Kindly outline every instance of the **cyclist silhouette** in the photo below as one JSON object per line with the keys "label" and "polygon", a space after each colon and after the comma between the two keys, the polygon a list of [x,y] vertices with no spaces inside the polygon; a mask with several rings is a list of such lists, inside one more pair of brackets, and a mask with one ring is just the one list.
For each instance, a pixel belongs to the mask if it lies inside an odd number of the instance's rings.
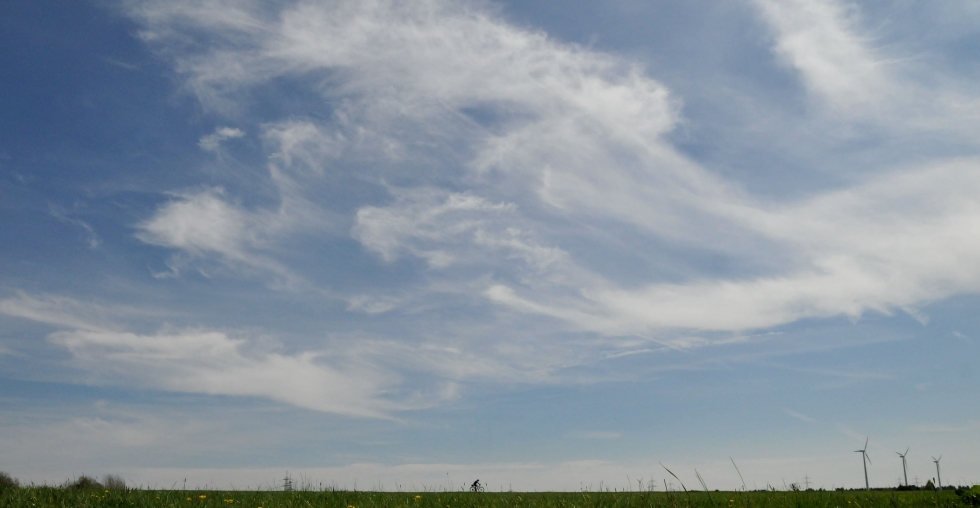
{"label": "cyclist silhouette", "polygon": [[484,490],[484,486],[480,484],[479,479],[476,479],[478,480],[474,481],[470,488],[471,493],[472,492],[483,492]]}

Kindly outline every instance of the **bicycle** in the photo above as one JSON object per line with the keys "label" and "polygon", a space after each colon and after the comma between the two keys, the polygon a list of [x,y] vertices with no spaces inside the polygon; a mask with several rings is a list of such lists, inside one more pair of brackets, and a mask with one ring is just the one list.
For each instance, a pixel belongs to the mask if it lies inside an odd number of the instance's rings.
{"label": "bicycle", "polygon": [[483,492],[485,491],[485,487],[481,484],[480,484],[479,480],[477,480],[471,485],[470,490],[470,492]]}

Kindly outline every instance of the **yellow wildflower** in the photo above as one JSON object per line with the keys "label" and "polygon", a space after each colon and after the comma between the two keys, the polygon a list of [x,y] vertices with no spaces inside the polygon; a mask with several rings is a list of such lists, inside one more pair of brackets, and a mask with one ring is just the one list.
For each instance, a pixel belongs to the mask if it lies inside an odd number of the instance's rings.
{"label": "yellow wildflower", "polygon": [[203,494],[198,497],[201,499],[206,499],[206,495]]}

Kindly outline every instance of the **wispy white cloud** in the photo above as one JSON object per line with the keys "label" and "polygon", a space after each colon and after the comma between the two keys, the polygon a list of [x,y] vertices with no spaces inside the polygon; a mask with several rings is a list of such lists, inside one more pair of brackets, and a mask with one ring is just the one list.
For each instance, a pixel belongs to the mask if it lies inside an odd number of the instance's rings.
{"label": "wispy white cloud", "polygon": [[[805,319],[904,311],[925,322],[918,308],[952,295],[980,291],[980,274],[969,261],[980,252],[973,230],[980,220],[974,197],[980,189],[975,158],[937,158],[902,167],[883,168],[860,183],[785,203],[758,198],[680,153],[668,137],[680,120],[680,100],[639,66],[615,56],[556,41],[543,34],[516,27],[478,7],[431,0],[406,5],[380,0],[364,2],[289,3],[270,11],[251,3],[199,2],[129,2],[128,10],[143,26],[144,39],[173,62],[202,103],[219,111],[231,104],[246,104],[252,86],[287,79],[318,93],[307,118],[277,118],[264,124],[270,180],[282,199],[278,209],[247,209],[215,190],[179,194],[140,226],[139,238],[153,244],[299,278],[303,269],[280,260],[269,239],[308,234],[316,222],[344,223],[326,216],[324,182],[337,172],[351,174],[388,194],[389,200],[363,199],[344,208],[350,236],[387,264],[409,255],[425,260],[429,270],[409,297],[362,290],[345,298],[351,311],[386,314],[408,300],[438,299],[451,290],[512,313],[562,323],[564,332],[633,337],[681,348],[712,344],[691,331],[726,332],[767,328]],[[854,6],[831,0],[758,1],[763,17],[774,27],[776,53],[801,73],[807,88],[831,104],[846,123],[858,115],[873,117],[920,86],[906,80],[901,61],[877,49]],[[613,226],[637,237],[640,250],[676,249],[680,258],[691,252],[762,264],[763,270],[725,275],[696,263],[680,277],[659,276],[654,267],[637,264],[632,277],[617,276],[588,259],[617,254],[593,232]],[[938,124],[947,111],[938,101],[915,110],[917,128]]]}
{"label": "wispy white cloud", "polygon": [[[980,111],[980,102],[967,83],[973,82],[970,76],[957,77],[930,64],[931,58],[915,53],[896,53],[881,42],[874,32],[882,27],[864,19],[857,3],[843,0],[753,0],[775,32],[773,50],[777,55],[799,73],[808,90],[817,101],[812,115],[818,117],[826,106],[835,117],[876,126],[891,132],[902,131],[920,136],[941,133],[949,139],[961,139],[964,128],[975,123]],[[960,6],[948,5],[948,11],[969,17],[968,10]]]}
{"label": "wispy white cloud", "polygon": [[837,427],[840,432],[845,435],[858,442],[864,443],[868,438],[868,436],[864,435],[845,425],[839,424]]}
{"label": "wispy white cloud", "polygon": [[62,222],[76,226],[82,229],[87,243],[90,248],[95,249],[101,245],[102,240],[90,224],[80,219],[71,216],[69,212],[60,207],[50,204],[49,209],[51,215]]}
{"label": "wispy white cloud", "polygon": [[211,134],[201,137],[198,144],[201,149],[205,151],[217,152],[220,148],[221,142],[231,139],[243,137],[245,135],[244,131],[236,128],[226,127],[219,127]]}
{"label": "wispy white cloud", "polygon": [[788,409],[784,409],[784,413],[796,419],[804,422],[811,423],[816,421],[814,418],[798,412]]}
{"label": "wispy white cloud", "polygon": [[[151,332],[134,332],[133,329],[147,329],[146,323],[158,323],[163,315],[133,307],[84,302],[65,296],[19,294],[0,301],[0,314],[43,323],[59,329],[47,335],[48,342],[62,347],[71,354],[71,365],[86,374],[76,381],[105,386],[135,386],[156,391],[264,398],[307,409],[335,414],[393,419],[399,412],[421,409],[460,397],[460,382],[557,383],[562,368],[589,363],[586,354],[570,356],[564,351],[550,349],[543,359],[528,354],[548,350],[548,345],[490,343],[487,347],[475,348],[465,340],[412,342],[360,335],[323,340],[320,347],[284,354],[285,345],[277,336],[233,329],[175,328],[150,324]],[[430,380],[420,384],[411,378],[422,375]]]}
{"label": "wispy white cloud", "polygon": [[893,82],[889,75],[888,60],[874,52],[872,37],[862,36],[858,10],[852,3],[835,0],[793,0],[789,1],[757,0],[757,4],[776,31],[775,51],[786,61],[800,72],[807,85],[843,114],[854,108],[872,108],[892,93]]}
{"label": "wispy white cloud", "polygon": [[[180,250],[196,258],[215,256],[224,263],[252,271],[257,270],[262,274],[271,273],[287,284],[295,284],[298,279],[289,269],[262,251],[267,246],[288,227],[291,220],[273,211],[264,210],[250,211],[225,199],[223,189],[217,188],[189,193],[175,194],[172,200],[159,208],[153,216],[138,225],[137,237],[145,243]],[[180,262],[176,259],[169,263],[173,274],[178,274]]]}
{"label": "wispy white cloud", "polygon": [[[475,156],[464,165],[481,174],[497,170],[516,180],[548,204],[572,214],[579,209],[637,223],[661,233],[688,237],[689,229],[678,213],[663,213],[680,206],[695,214],[734,188],[680,156],[662,137],[677,122],[677,106],[664,86],[644,75],[640,68],[612,56],[554,42],[542,34],[519,30],[485,13],[439,1],[429,1],[407,8],[388,2],[350,2],[328,5],[300,4],[284,9],[278,21],[254,19],[246,7],[225,15],[230,23],[215,25],[222,4],[171,5],[143,4],[133,12],[150,22],[148,30],[159,32],[156,43],[165,43],[175,29],[194,27],[193,19],[209,20],[204,26],[232,39],[248,37],[247,50],[194,53],[177,57],[197,86],[215,88],[199,95],[205,102],[219,92],[233,96],[256,80],[323,70],[343,79],[325,93],[344,97],[337,126],[354,134],[376,132],[404,156],[413,155],[412,145],[438,149],[439,144],[461,142],[471,145]],[[226,65],[230,61],[249,62],[254,72],[243,73]],[[250,18],[249,24],[229,21]],[[497,119],[488,123],[486,113]]]}
{"label": "wispy white cloud", "polygon": [[[0,300],[0,313],[63,328],[48,335],[49,342],[63,347],[72,354],[73,365],[89,373],[86,382],[110,385],[122,384],[166,391],[219,395],[262,397],[312,410],[356,416],[389,418],[393,411],[419,408],[456,395],[451,383],[432,396],[415,393],[397,399],[390,397],[402,380],[396,372],[383,364],[392,357],[390,348],[370,348],[370,343],[289,354],[278,352],[275,339],[210,329],[163,329],[155,333],[135,333],[127,330],[124,318],[142,314],[126,307],[117,308],[82,302],[71,298],[47,296],[36,297],[22,293],[16,297]],[[425,352],[402,344],[397,351],[401,358],[412,355],[425,358]]]}
{"label": "wispy white cloud", "polygon": [[258,234],[249,229],[252,224],[260,222],[254,218],[247,217],[247,212],[221,198],[223,192],[220,188],[192,194],[179,195],[172,201],[161,207],[153,217],[139,226],[140,231],[138,237],[146,243],[179,248],[198,254],[215,253],[235,259],[242,259],[247,256],[242,252],[245,247],[262,241]]}
{"label": "wispy white cloud", "polygon": [[128,70],[129,71],[136,71],[140,70],[140,66],[127,62],[109,57],[105,56],[101,56],[100,59],[105,62],[116,67]]}
{"label": "wispy white cloud", "polygon": [[113,383],[134,383],[147,388],[177,392],[222,395],[262,397],[314,410],[356,416],[380,417],[400,406],[396,403],[387,404],[379,398],[385,387],[394,381],[390,376],[354,358],[331,355],[329,351],[307,352],[291,355],[274,352],[247,352],[248,341],[220,331],[194,330],[166,331],[150,335],[125,332],[109,332],[74,330],[53,333],[48,340],[69,349],[77,365]]}
{"label": "wispy white cloud", "polygon": [[277,240],[297,229],[322,230],[315,222],[322,224],[330,220],[328,216],[309,221],[311,204],[285,198],[279,208],[250,210],[226,198],[222,188],[204,190],[172,194],[172,199],[161,207],[148,219],[137,225],[136,237],[145,243],[178,250],[186,254],[189,258],[176,257],[167,262],[172,273],[159,276],[179,275],[181,267],[186,265],[189,260],[213,258],[244,273],[261,277],[273,276],[276,288],[305,288],[310,285],[292,269],[276,259]]}
{"label": "wispy white cloud", "polygon": [[276,171],[285,171],[294,175],[319,176],[324,173],[327,163],[343,156],[350,142],[341,131],[325,131],[311,121],[290,119],[266,125],[264,129],[263,136],[267,143],[271,145],[274,151],[271,157],[276,163],[274,167]]}
{"label": "wispy white cloud", "polygon": [[131,317],[159,317],[160,313],[126,305],[97,303],[89,301],[82,301],[69,297],[53,295],[32,295],[19,290],[16,296],[0,299],[0,313],[10,316],[29,320],[55,326],[90,331],[103,331],[118,330],[117,323]]}
{"label": "wispy white cloud", "polygon": [[[771,210],[743,210],[746,225],[754,227],[800,254],[798,267],[788,267],[787,273],[745,280],[698,280],[675,284],[656,284],[637,289],[598,288],[586,294],[595,310],[587,316],[566,306],[548,312],[549,306],[521,304],[522,310],[569,318],[590,329],[610,333],[639,333],[645,330],[668,328],[688,328],[712,330],[740,330],[770,327],[808,317],[859,316],[868,311],[888,313],[898,309],[914,308],[958,293],[980,291],[980,273],[966,267],[968,258],[980,251],[976,237],[962,234],[980,224],[980,212],[970,194],[980,189],[980,182],[973,177],[980,162],[964,159],[900,173],[858,187],[822,196],[795,206]],[[498,289],[490,294],[499,302],[519,302]]]}
{"label": "wispy white cloud", "polygon": [[386,261],[392,262],[404,251],[425,259],[432,268],[443,268],[457,262],[472,263],[486,257],[503,255],[508,258],[520,260],[535,268],[543,268],[565,260],[566,254],[558,248],[539,245],[526,233],[517,227],[516,220],[509,218],[514,224],[508,224],[508,214],[512,218],[517,208],[513,203],[493,203],[484,198],[467,193],[450,193],[434,189],[393,190],[397,197],[395,204],[384,207],[364,207],[358,210],[352,235],[367,248],[377,253]]}

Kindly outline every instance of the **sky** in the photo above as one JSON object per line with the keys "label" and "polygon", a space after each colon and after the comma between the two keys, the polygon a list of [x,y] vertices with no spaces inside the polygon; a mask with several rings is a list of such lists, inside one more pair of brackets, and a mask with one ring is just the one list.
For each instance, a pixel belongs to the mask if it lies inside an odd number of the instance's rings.
{"label": "sky", "polygon": [[459,490],[478,478],[492,490],[673,489],[698,485],[696,471],[710,488],[864,487],[860,449],[868,440],[868,479],[875,488],[900,484],[906,448],[910,483],[934,479],[939,456],[943,484],[980,484],[980,159],[980,6],[975,2],[800,0],[412,0],[231,1],[225,0],[12,1],[0,5],[0,468],[26,483],[57,484],[81,475],[119,474],[135,487],[275,488],[287,474],[306,486],[390,490]]}

